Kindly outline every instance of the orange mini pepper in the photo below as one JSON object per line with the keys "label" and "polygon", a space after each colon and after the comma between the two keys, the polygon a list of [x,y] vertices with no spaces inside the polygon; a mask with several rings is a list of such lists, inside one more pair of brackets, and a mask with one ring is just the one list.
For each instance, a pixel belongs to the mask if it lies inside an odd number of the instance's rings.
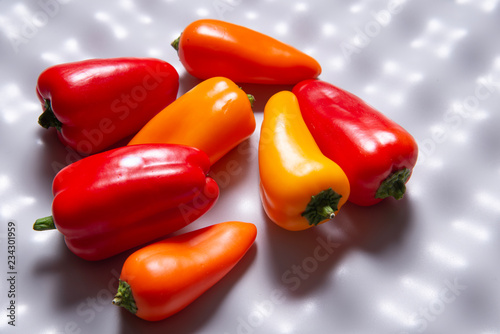
{"label": "orange mini pepper", "polygon": [[197,148],[208,154],[212,165],[228,152],[251,135],[255,131],[256,123],[252,108],[252,101],[253,97],[248,95],[232,81],[223,77],[214,77],[200,83],[173,102],[154,117],[132,138],[128,145],[151,143],[163,143],[180,144]]}
{"label": "orange mini pepper", "polygon": [[214,19],[202,19],[193,22],[186,27],[179,38],[171,44],[178,52],[179,59],[189,73],[197,78],[206,79],[215,76],[222,76],[227,77],[236,82],[241,83],[278,84],[294,84],[306,79],[313,79],[319,76],[321,72],[321,66],[314,58],[289,45],[275,39],[269,36],[242,26]]}
{"label": "orange mini pepper", "polygon": [[306,229],[325,222],[334,217],[349,197],[350,187],[346,174],[337,164],[323,155],[314,140],[302,118],[297,98],[292,92],[283,91],[271,96],[265,107],[258,152],[259,159],[260,189],[263,206],[269,218],[275,223],[285,229],[294,231]]}
{"label": "orange mini pepper", "polygon": [[236,265],[249,249],[256,239],[257,229],[254,224],[234,221],[217,224],[159,241],[140,249],[129,256],[125,262],[122,269],[118,291],[113,301],[115,305],[122,306],[140,318],[151,321],[156,321],[164,319],[182,310],[220,280]]}

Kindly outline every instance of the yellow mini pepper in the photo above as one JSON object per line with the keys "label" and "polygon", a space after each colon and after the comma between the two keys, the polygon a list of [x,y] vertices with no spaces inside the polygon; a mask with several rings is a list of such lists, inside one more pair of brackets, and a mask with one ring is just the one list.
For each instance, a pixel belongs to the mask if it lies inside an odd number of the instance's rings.
{"label": "yellow mini pepper", "polygon": [[334,162],[323,155],[314,140],[302,118],[298,102],[294,94],[288,91],[282,91],[272,96],[266,104],[259,142],[259,167],[261,200],[266,213],[273,222],[285,229],[294,231],[303,230],[325,222],[334,217],[343,204],[348,200],[350,189],[349,182],[343,170]]}

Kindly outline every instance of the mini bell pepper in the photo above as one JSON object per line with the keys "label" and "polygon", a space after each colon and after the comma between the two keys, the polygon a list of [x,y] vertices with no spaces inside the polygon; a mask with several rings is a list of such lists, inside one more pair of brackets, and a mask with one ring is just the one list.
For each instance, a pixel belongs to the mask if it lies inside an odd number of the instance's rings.
{"label": "mini bell pepper", "polygon": [[418,148],[415,140],[405,129],[367,104],[358,97],[329,83],[318,80],[306,80],[296,85],[293,90],[298,99],[303,118],[309,129],[323,153],[338,164],[346,173],[350,181],[351,189],[349,201],[362,206],[367,206],[375,204],[387,197],[392,196],[397,199],[401,199],[405,192],[407,182],[417,161]]}
{"label": "mini bell pepper", "polygon": [[201,19],[193,22],[186,27],[178,39],[171,44],[178,52],[179,59],[189,73],[200,79],[205,79],[216,76],[223,76],[239,83],[279,84],[295,84],[302,80],[315,78],[321,74],[321,67],[315,59],[291,46],[277,40],[269,36],[245,27],[218,20],[208,19]]}
{"label": "mini bell pepper", "polygon": [[312,137],[302,118],[297,100],[294,94],[288,91],[282,91],[272,96],[265,106],[258,151],[261,199],[266,213],[273,222],[287,230],[303,230],[325,222],[334,217],[349,197],[350,189],[349,182],[344,172],[338,165],[323,155]]}
{"label": "mini bell pepper", "polygon": [[207,153],[212,164],[251,135],[255,131],[256,123],[251,104],[253,97],[249,96],[232,81],[222,77],[214,77],[200,83],[168,106],[146,124],[130,141],[129,145],[148,143],[175,143],[195,147]]}
{"label": "mini bell pepper", "polygon": [[91,59],[77,62],[61,64],[50,67],[41,73],[37,82],[37,95],[42,104],[43,112],[39,118],[39,124],[45,128],[55,127],[60,141],[82,155],[89,155],[109,148],[121,140],[134,134],[150,119],[177,98],[180,77],[174,67],[165,61],[151,58],[111,58],[109,59]]}
{"label": "mini bell pepper", "polygon": [[249,249],[256,239],[257,230],[254,224],[233,221],[216,224],[159,241],[140,249],[129,256],[123,265],[120,277],[118,291],[112,303],[123,307],[140,318],[151,321],[156,321],[164,319],[182,310],[220,280],[236,265]]}
{"label": "mini bell pepper", "polygon": [[202,215],[214,204],[219,194],[219,188],[213,179],[207,176],[210,167],[207,155],[198,149],[179,145],[159,144],[120,147],[84,158],[62,169],[56,176],[53,182],[53,191],[52,216],[39,219],[34,224],[34,230],[44,230],[56,228],[64,235],[67,246],[75,254],[86,260],[100,260],[174,232],[189,224]]}

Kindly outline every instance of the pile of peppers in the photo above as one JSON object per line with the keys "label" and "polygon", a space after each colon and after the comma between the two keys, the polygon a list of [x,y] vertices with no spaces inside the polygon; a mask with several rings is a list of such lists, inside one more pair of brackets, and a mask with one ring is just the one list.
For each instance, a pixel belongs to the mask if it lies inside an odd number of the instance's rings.
{"label": "pile of peppers", "polygon": [[185,308],[226,275],[246,254],[256,239],[257,227],[253,223],[234,221],[221,222],[172,237],[171,234],[196,221],[215,205],[219,196],[219,187],[210,174],[211,167],[230,151],[251,136],[256,128],[252,96],[244,92],[236,83],[293,85],[293,90],[277,92],[266,102],[258,147],[260,198],[268,219],[284,229],[294,231],[304,230],[332,220],[347,202],[362,206],[373,205],[388,197],[402,199],[417,159],[418,147],[413,137],[403,128],[353,94],[318,78],[322,70],[316,60],[291,46],[251,29],[219,20],[203,19],[189,24],[172,44],[187,72],[202,81],[178,98],[179,76],[172,64],[152,58],[127,58],[93,59],[51,66],[40,74],[35,88],[43,110],[38,123],[45,128],[53,128],[62,144],[81,154],[82,158],[59,171],[52,182],[52,215],[35,220],[36,231],[56,229],[63,234],[68,249],[85,260],[98,261],[135,248],[123,265],[118,291],[112,302],[149,321],[165,319]]}

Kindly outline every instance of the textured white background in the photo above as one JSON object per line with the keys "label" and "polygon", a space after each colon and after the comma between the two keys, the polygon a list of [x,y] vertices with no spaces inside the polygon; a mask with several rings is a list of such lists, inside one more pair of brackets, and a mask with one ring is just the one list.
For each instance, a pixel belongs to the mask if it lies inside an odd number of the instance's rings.
{"label": "textured white background", "polygon": [[[499,247],[500,181],[499,128],[500,81],[499,0],[411,1],[261,1],[239,0],[181,1],[142,1],[52,0],[14,1],[0,0],[0,332],[5,333],[264,333],[459,333],[500,334]],[[98,263],[85,262],[68,251],[58,231],[38,233],[31,230],[34,219],[50,214],[52,180],[59,167],[77,159],[58,142],[53,131],[43,130],[36,122],[41,109],[35,95],[36,78],[49,65],[95,57],[148,56],[164,59],[174,65],[181,75],[181,94],[199,81],[186,74],[170,44],[189,22],[203,17],[222,19],[256,29],[290,44],[314,56],[323,66],[321,78],[355,93],[405,127],[420,144],[420,156],[404,200],[389,200],[368,209],[347,205],[333,222],[299,233],[285,232],[266,219],[258,194],[258,164],[256,152],[259,131],[215,165],[212,172],[221,187],[221,197],[214,209],[185,230],[229,220],[241,220],[256,223],[259,232],[255,246],[229,275],[181,313],[159,323],[147,323],[110,304],[122,263],[129,252]],[[7,266],[6,225],[10,220],[17,224],[17,245],[16,328],[7,325]],[[255,113],[259,126],[265,101],[275,92],[291,87],[241,86],[257,98]]]}

